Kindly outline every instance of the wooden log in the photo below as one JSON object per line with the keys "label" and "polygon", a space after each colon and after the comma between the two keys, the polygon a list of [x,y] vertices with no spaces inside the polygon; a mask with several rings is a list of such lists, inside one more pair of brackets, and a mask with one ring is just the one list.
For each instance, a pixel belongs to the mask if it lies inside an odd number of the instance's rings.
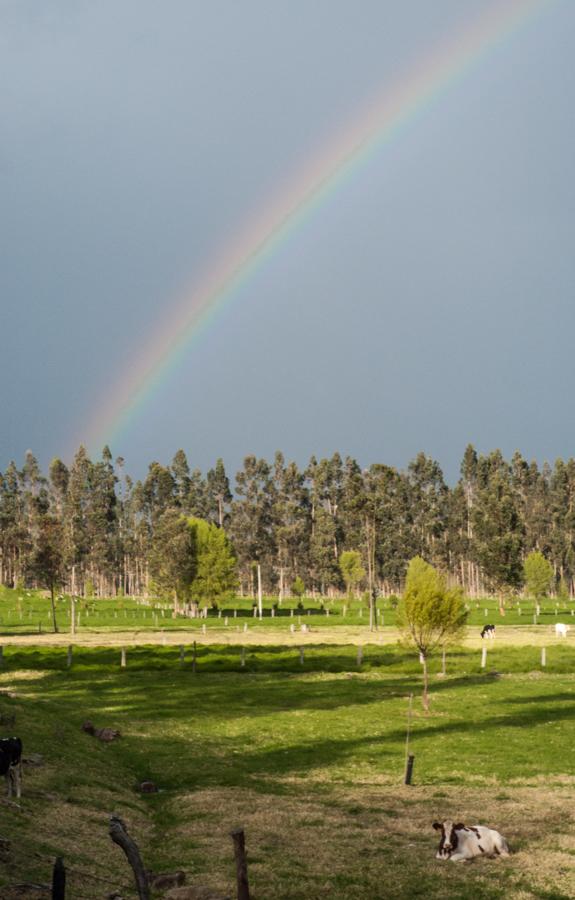
{"label": "wooden log", "polygon": [[245,836],[243,828],[236,828],[231,833],[234,846],[234,851],[236,866],[237,888],[237,896],[238,900],[250,900],[247,866],[247,860],[245,846]]}
{"label": "wooden log", "polygon": [[54,864],[52,877],[51,900],[65,900],[66,872],[62,857],[57,857]]}
{"label": "wooden log", "polygon": [[135,880],[137,893],[140,900],[150,900],[150,891],[147,877],[138,848],[135,842],[129,835],[125,825],[119,817],[112,815],[110,818],[109,835],[113,842],[117,844],[123,851],[133,871]]}

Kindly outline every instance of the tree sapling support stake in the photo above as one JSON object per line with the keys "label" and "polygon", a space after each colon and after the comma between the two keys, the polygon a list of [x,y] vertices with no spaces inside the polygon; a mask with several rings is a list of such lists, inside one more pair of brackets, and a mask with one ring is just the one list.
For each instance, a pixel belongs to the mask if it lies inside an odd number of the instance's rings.
{"label": "tree sapling support stake", "polygon": [[[413,701],[413,692],[409,696],[409,700],[407,718],[406,743],[406,756],[405,783],[407,784],[411,783],[408,780],[409,760],[410,756],[409,751],[411,728]],[[411,771],[409,771],[409,778],[411,778]],[[413,762],[411,767],[413,767]]]}

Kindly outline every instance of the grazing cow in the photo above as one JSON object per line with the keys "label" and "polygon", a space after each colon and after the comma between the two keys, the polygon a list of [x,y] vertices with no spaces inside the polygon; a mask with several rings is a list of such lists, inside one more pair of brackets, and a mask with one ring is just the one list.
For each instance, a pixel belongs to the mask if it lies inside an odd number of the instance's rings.
{"label": "grazing cow", "polygon": [[563,637],[567,637],[567,632],[570,630],[570,626],[562,623],[555,623],[555,632],[557,637],[561,636]]}
{"label": "grazing cow", "polygon": [[20,738],[16,737],[4,738],[0,740],[0,775],[4,775],[7,783],[7,794],[10,799],[15,787],[16,797],[20,799],[21,793],[21,779],[22,765],[21,761],[22,749],[22,742]]}
{"label": "grazing cow", "polygon": [[481,631],[481,635],[482,639],[487,637],[488,638],[493,639],[495,635],[495,625],[491,624],[486,624]]}
{"label": "grazing cow", "polygon": [[509,847],[504,837],[497,831],[481,825],[467,826],[461,823],[455,824],[448,820],[442,823],[434,822],[432,827],[442,833],[436,857],[441,860],[464,861],[474,857],[484,855],[489,857],[509,855]]}

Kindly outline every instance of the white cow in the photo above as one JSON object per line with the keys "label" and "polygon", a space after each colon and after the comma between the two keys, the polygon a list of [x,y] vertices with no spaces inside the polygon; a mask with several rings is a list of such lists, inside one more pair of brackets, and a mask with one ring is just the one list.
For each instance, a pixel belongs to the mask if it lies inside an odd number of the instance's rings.
{"label": "white cow", "polygon": [[448,819],[442,823],[434,822],[433,828],[441,832],[441,840],[435,857],[440,860],[463,861],[482,855],[490,857],[509,855],[509,848],[506,840],[499,832],[481,825],[467,826],[461,823],[455,824]]}
{"label": "white cow", "polygon": [[561,636],[563,637],[567,637],[567,632],[570,630],[570,626],[562,623],[555,623],[555,632],[557,637]]}

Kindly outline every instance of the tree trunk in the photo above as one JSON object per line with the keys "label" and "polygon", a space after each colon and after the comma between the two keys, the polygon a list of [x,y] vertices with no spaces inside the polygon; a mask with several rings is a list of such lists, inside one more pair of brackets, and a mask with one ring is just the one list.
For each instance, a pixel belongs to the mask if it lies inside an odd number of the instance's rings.
{"label": "tree trunk", "polygon": [[426,654],[422,653],[423,675],[423,692],[422,701],[424,710],[427,714],[429,711],[429,696],[428,692],[429,682],[428,675],[427,658]]}
{"label": "tree trunk", "polygon": [[56,613],[54,591],[54,586],[52,583],[50,587],[51,598],[51,602],[53,625],[53,629],[54,633],[58,633],[58,630],[56,618]]}
{"label": "tree trunk", "polygon": [[263,605],[262,588],[261,571],[261,567],[259,563],[257,565],[258,595],[258,610],[259,618],[262,619],[263,615]]}

